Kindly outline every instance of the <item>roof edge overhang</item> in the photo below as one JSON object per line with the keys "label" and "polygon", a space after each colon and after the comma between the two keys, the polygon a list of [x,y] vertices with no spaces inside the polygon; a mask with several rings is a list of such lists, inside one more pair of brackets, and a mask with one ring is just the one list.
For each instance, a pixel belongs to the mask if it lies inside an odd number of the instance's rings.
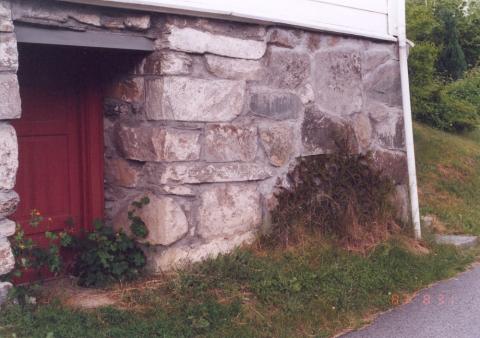
{"label": "roof edge overhang", "polygon": [[393,35],[383,34],[378,34],[372,31],[358,30],[342,25],[333,25],[325,23],[313,23],[277,18],[273,19],[266,16],[243,13],[211,8],[206,8],[197,4],[194,0],[186,5],[172,1],[165,1],[159,0],[158,4],[152,5],[152,1],[137,0],[58,0],[60,1],[81,4],[108,7],[128,9],[140,11],[163,13],[167,13],[221,19],[233,21],[262,24],[277,24],[306,29],[311,30],[328,32],[355,36],[379,40],[397,42],[397,37]]}

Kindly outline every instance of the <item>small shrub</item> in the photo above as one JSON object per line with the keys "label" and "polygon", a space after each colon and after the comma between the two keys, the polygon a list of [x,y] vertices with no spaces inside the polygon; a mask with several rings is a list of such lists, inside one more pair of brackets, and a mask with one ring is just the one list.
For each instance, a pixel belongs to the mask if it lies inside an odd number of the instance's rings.
{"label": "small shrub", "polygon": [[480,122],[480,69],[474,69],[469,72],[465,78],[448,84],[440,93],[440,111],[444,120],[448,124],[442,129],[460,132],[469,131],[475,129]]}
{"label": "small shrub", "polygon": [[[43,234],[47,244],[43,246],[38,245],[30,238],[25,238],[25,233],[20,224],[17,223],[15,235],[11,239],[12,250],[15,260],[15,266],[12,272],[2,277],[2,280],[14,281],[16,278],[20,278],[26,270],[30,270],[38,274],[38,277],[42,277],[44,270],[48,270],[52,274],[57,275],[61,273],[64,267],[64,263],[61,256],[61,249],[67,247],[71,244],[72,238],[70,234],[70,227],[59,233],[47,231]],[[30,227],[37,228],[45,219],[38,210],[35,209],[31,211],[29,223]]]}
{"label": "small shrub", "polygon": [[73,248],[79,251],[75,261],[74,270],[74,274],[79,277],[79,285],[90,287],[91,286],[102,286],[112,282],[119,281],[131,280],[139,276],[146,263],[146,258],[143,252],[136,242],[123,232],[115,232],[111,227],[105,226],[102,222],[96,221],[94,232],[90,233],[74,242]]}
{"label": "small shrub", "polygon": [[96,221],[94,225],[95,230],[91,233],[78,239],[74,242],[73,246],[77,253],[75,260],[74,272],[79,278],[78,284],[86,287],[95,286],[103,286],[112,282],[133,280],[139,276],[146,264],[146,257],[135,238],[146,238],[148,235],[148,229],[144,221],[135,213],[150,202],[149,198],[145,196],[139,200],[131,203],[132,208],[128,212],[128,218],[130,221],[130,227],[133,237],[131,237],[122,231],[118,232],[114,231],[113,228],[106,226],[100,221]]}
{"label": "small shrub", "polygon": [[[139,275],[146,264],[146,258],[142,250],[136,242],[134,238],[146,238],[148,234],[148,228],[142,219],[135,213],[150,202],[147,196],[132,203],[132,209],[128,211],[128,217],[131,223],[130,229],[134,237],[130,237],[122,231],[118,232],[98,221],[94,222],[94,232],[77,236],[72,235],[73,222],[67,222],[68,229],[59,233],[47,231],[43,233],[49,244],[45,247],[41,247],[30,238],[25,238],[25,233],[18,223],[16,233],[12,239],[12,247],[16,263],[13,271],[6,276],[2,276],[2,280],[13,281],[15,277],[19,277],[28,269],[38,272],[39,278],[46,277],[41,273],[47,268],[53,274],[58,275],[66,270],[62,255],[62,248],[73,249],[73,273],[79,277],[78,285],[87,286],[100,286],[117,281],[132,280]],[[45,220],[38,210],[33,210],[29,224],[33,227],[37,227]]]}
{"label": "small shrub", "polygon": [[277,196],[278,206],[272,211],[272,219],[273,227],[270,234],[266,235],[264,239],[265,243],[287,245],[298,241],[302,231],[312,232],[319,231],[324,234],[331,234],[352,244],[360,242],[368,237],[375,237],[383,234],[394,225],[390,197],[394,187],[390,179],[383,176],[381,172],[373,169],[371,154],[350,154],[347,146],[348,142],[339,142],[339,151],[334,154],[310,156],[301,159],[296,167],[289,175],[291,185],[290,189],[283,189]]}

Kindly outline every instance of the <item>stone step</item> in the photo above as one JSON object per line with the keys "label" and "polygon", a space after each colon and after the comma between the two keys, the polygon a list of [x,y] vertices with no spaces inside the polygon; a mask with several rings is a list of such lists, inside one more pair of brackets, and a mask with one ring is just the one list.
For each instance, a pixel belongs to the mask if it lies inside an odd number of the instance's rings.
{"label": "stone step", "polygon": [[477,245],[478,243],[478,236],[464,235],[437,235],[439,234],[435,235],[435,242],[439,244],[448,244],[456,246],[456,247],[464,249],[473,247]]}

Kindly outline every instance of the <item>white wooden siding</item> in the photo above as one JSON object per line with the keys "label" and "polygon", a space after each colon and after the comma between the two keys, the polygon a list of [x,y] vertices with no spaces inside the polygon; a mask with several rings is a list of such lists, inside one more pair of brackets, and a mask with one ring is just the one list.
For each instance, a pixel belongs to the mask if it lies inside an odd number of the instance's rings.
{"label": "white wooden siding", "polygon": [[403,0],[59,0],[64,1],[97,5],[128,8],[142,10],[224,18],[232,20],[268,23],[277,23],[319,30],[330,31],[363,36],[386,40],[395,40],[396,30],[396,10],[398,2]]}

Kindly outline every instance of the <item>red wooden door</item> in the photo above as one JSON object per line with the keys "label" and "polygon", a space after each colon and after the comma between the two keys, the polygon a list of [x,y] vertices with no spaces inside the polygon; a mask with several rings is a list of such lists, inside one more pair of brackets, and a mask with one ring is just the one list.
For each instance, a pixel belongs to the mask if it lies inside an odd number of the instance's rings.
{"label": "red wooden door", "polygon": [[[47,230],[62,230],[65,226],[66,222],[70,220],[78,227],[82,226],[85,221],[82,208],[83,180],[81,167],[82,159],[81,134],[80,123],[81,119],[78,98],[74,89],[67,87],[58,87],[53,85],[33,86],[25,85],[21,87],[22,109],[22,118],[14,123],[17,133],[19,145],[19,167],[15,189],[19,194],[21,198],[18,209],[14,216],[17,221],[22,225],[26,234],[34,236]],[[28,225],[30,213],[35,209],[45,216],[45,221],[38,228],[33,228]]]}
{"label": "red wooden door", "polygon": [[[13,217],[25,229],[25,234],[39,244],[45,244],[44,231],[60,231],[72,226],[75,232],[90,228],[94,218],[101,217],[103,212],[103,141],[101,105],[101,97],[94,81],[86,74],[80,78],[71,71],[72,59],[68,57],[52,59],[52,55],[48,51],[39,54],[31,50],[24,51],[23,59],[21,48],[19,80],[22,105],[22,118],[12,122],[17,132],[19,147],[19,166],[15,189],[20,197],[20,203]],[[44,219],[39,226],[33,227],[29,225],[32,210],[38,210]]]}

